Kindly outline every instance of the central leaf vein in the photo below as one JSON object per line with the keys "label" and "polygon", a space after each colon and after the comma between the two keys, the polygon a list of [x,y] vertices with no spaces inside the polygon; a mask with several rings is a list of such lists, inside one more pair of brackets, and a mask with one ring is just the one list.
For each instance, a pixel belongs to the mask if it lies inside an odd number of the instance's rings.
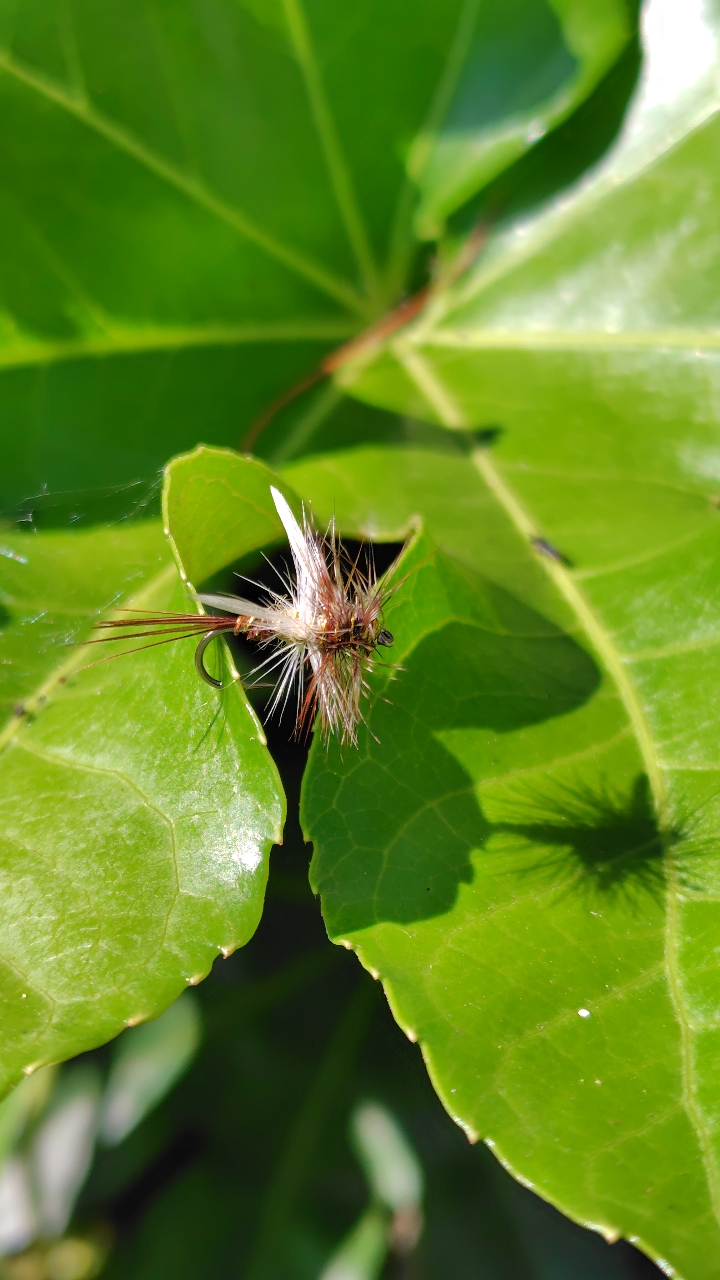
{"label": "central leaf vein", "polygon": [[350,320],[300,320],[283,323],[252,322],[238,325],[172,326],[140,326],[133,328],[112,324],[105,332],[91,333],[80,338],[61,341],[48,341],[29,335],[0,348],[0,369],[49,364],[65,361],[111,355],[129,355],[146,352],[182,350],[197,347],[227,346],[316,340],[332,342],[354,336],[358,326]]}
{"label": "central leaf vein", "polygon": [[286,19],[295,54],[302,73],[315,125],[333,188],[336,202],[344,223],[348,238],[363,276],[366,290],[369,295],[376,293],[378,285],[377,271],[359,203],[332,114],[327,99],[317,63],[309,27],[301,0],[283,0]]}

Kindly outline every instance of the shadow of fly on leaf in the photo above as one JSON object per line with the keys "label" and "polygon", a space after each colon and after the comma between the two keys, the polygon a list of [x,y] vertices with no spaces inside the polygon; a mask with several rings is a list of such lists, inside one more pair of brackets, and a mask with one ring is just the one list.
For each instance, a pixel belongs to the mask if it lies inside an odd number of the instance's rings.
{"label": "shadow of fly on leaf", "polygon": [[496,803],[493,832],[507,832],[544,849],[543,855],[527,863],[526,874],[544,874],[557,880],[560,892],[570,892],[584,883],[604,896],[619,892],[631,896],[639,889],[661,898],[665,888],[668,858],[676,857],[687,833],[679,826],[663,830],[655,812],[647,776],[643,773],[636,776],[629,793],[622,795],[612,790],[602,778],[592,781],[565,782],[555,779],[533,789],[507,795],[508,819],[504,821]]}

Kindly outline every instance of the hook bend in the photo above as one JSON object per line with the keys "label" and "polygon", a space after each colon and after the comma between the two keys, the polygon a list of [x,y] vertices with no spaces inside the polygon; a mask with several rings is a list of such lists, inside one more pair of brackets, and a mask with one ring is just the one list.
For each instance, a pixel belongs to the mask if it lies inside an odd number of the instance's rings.
{"label": "hook bend", "polygon": [[[224,630],[215,629],[207,632],[198,643],[195,652],[195,664],[197,672],[204,681],[211,686],[217,689],[221,689],[224,687],[222,681],[217,679],[209,674],[204,664],[204,653],[211,641],[217,636],[224,634]],[[224,629],[230,631],[232,628]]]}

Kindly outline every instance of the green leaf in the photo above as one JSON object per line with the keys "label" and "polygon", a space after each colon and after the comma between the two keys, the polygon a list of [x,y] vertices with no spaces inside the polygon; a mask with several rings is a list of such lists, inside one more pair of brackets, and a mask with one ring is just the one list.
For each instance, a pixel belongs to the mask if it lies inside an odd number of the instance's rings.
{"label": "green leaf", "polygon": [[462,13],[452,53],[426,123],[410,149],[408,168],[422,195],[414,218],[420,239],[437,239],[448,216],[561,122],[586,98],[617,58],[631,31],[626,0],[562,0],[558,3],[518,0],[498,6],[482,6],[470,0]]}
{"label": "green leaf", "polygon": [[[447,1108],[473,1139],[482,1136],[520,1177],[577,1219],[613,1237],[624,1233],[689,1276],[708,1276],[708,1245],[716,1230],[699,1142],[710,1130],[696,1103],[686,1110],[687,1018],[696,1016],[697,1002],[684,1004],[691,921],[674,935],[676,903],[691,897],[694,911],[711,910],[699,890],[700,863],[679,840],[666,859],[637,736],[636,710],[605,668],[605,653],[594,645],[469,458],[412,451],[360,450],[294,466],[287,475],[323,516],[332,502],[344,529],[394,537],[420,512],[432,543],[444,548],[409,577],[386,613],[401,667],[373,703],[358,753],[313,750],[304,784],[304,827],[315,846],[312,876],[332,938],[353,946],[368,969],[381,976],[399,1024],[420,1041],[435,1085]],[[716,514],[704,502],[679,501],[678,519],[713,539]],[[662,490],[659,519],[673,514]]]}
{"label": "green leaf", "polygon": [[164,510],[168,533],[179,557],[183,577],[193,589],[236,561],[271,544],[285,540],[285,534],[270,494],[270,485],[284,487],[280,478],[263,463],[230,451],[202,446],[192,452],[175,459],[168,465],[164,501]]}
{"label": "green leaf", "polygon": [[73,659],[71,646],[85,636],[93,621],[122,597],[140,589],[149,578],[163,570],[170,557],[162,530],[155,521],[84,530],[53,530],[31,535],[0,529],[0,717],[4,720],[13,714],[14,709],[21,713],[26,700],[32,704],[43,698],[45,682],[56,683],[57,669]]}
{"label": "green leaf", "polygon": [[[624,137],[597,176],[538,220],[499,240],[473,275],[362,373],[353,388],[375,401],[458,428],[487,428],[464,436],[466,458],[358,452],[292,468],[287,477],[324,512],[333,501],[344,526],[388,535],[418,512],[441,547],[573,637],[602,676],[574,708],[560,705],[552,673],[572,675],[569,662],[545,663],[539,623],[536,657],[518,657],[518,625],[484,623],[468,637],[468,608],[448,564],[432,562],[449,604],[429,637],[419,628],[385,703],[375,703],[359,758],[312,758],[304,796],[306,828],[316,844],[314,876],[332,935],[352,943],[367,966],[381,973],[399,1020],[419,1040],[444,1103],[473,1136],[485,1138],[516,1173],[576,1219],[614,1236],[627,1235],[686,1279],[718,1276],[720,1197],[717,1059],[720,926],[718,911],[718,559],[716,363],[719,265],[714,217],[718,148],[716,15],[673,11],[665,27],[653,7],[648,11],[646,71]],[[522,700],[547,684],[547,717],[534,722]]]}
{"label": "green leaf", "polygon": [[[385,310],[409,286],[416,246],[411,224],[416,195],[403,163],[414,138],[432,119],[462,61],[458,44],[475,10],[464,0],[366,1],[352,6],[297,0],[164,0],[150,9],[134,0],[108,0],[100,10],[59,0],[0,0],[0,163],[3,197],[0,219],[0,429],[5,445],[1,504],[10,504],[42,488],[61,489],[127,482],[152,473],[174,453],[205,439],[237,445],[257,413],[333,348]],[[478,25],[471,56],[487,62],[522,95],[546,83],[578,101],[624,38],[623,0],[574,0],[563,22],[569,54],[548,0],[522,0],[500,7],[491,26]],[[496,173],[518,150],[501,143],[491,166]],[[588,61],[584,45],[592,32],[594,53]]]}
{"label": "green leaf", "polygon": [[[0,763],[0,872],[5,904],[0,931],[4,1038],[0,1055],[0,1081],[5,1089],[23,1071],[76,1054],[116,1035],[124,1026],[158,1014],[190,982],[200,981],[219,952],[228,953],[251,937],[261,913],[269,846],[280,837],[283,795],[259,725],[238,685],[219,696],[197,678],[187,646],[161,645],[105,662],[108,649],[67,649],[66,640],[86,637],[92,616],[122,595],[137,610],[188,610],[187,595],[156,527],[139,525],[76,533],[52,532],[11,540],[14,559],[3,556],[8,624],[3,652],[10,676],[9,694],[23,701],[2,732]],[[144,642],[128,641],[110,647],[119,653]]]}

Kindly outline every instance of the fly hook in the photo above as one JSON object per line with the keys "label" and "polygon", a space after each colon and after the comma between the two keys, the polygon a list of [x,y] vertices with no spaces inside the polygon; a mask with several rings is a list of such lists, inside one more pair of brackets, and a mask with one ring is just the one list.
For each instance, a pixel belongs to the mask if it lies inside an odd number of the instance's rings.
{"label": "fly hook", "polygon": [[221,689],[224,687],[222,681],[217,679],[209,674],[204,664],[204,654],[206,649],[212,640],[217,636],[234,630],[234,628],[224,628],[222,631],[216,628],[207,632],[198,643],[195,652],[195,664],[197,672],[204,681],[211,686],[217,689]]}

